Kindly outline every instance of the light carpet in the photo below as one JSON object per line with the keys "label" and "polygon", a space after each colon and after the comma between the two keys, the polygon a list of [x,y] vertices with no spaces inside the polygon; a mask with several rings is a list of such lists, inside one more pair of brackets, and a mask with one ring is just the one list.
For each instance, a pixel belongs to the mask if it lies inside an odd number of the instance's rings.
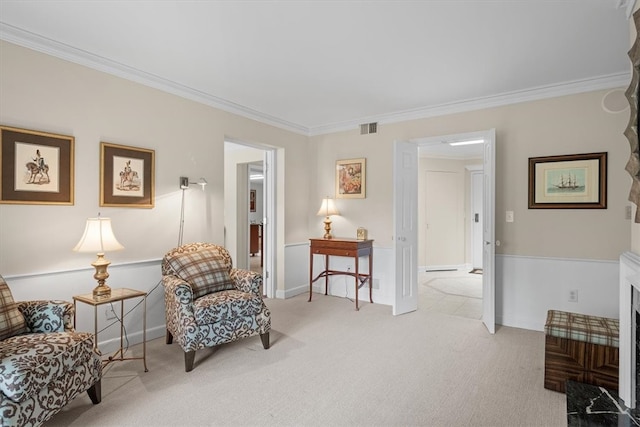
{"label": "light carpet", "polygon": [[482,298],[482,277],[441,277],[431,279],[423,283],[423,285],[439,291],[445,294],[463,296],[473,298]]}
{"label": "light carpet", "polygon": [[[149,372],[145,373],[140,360],[115,363],[106,370],[102,382],[102,403],[93,406],[85,394],[73,401],[47,424],[51,426],[384,426],[566,426],[565,395],[543,389],[544,335],[540,332],[498,326],[496,335],[489,335],[480,321],[424,310],[393,317],[389,306],[363,303],[358,313],[350,300],[316,294],[312,303],[305,294],[285,300],[266,300],[272,312],[271,350],[263,350],[259,336],[196,352],[196,363],[193,372],[184,372],[183,352],[177,344],[165,345],[163,339],[151,340],[147,346]],[[135,355],[142,354],[140,345],[129,350]]]}

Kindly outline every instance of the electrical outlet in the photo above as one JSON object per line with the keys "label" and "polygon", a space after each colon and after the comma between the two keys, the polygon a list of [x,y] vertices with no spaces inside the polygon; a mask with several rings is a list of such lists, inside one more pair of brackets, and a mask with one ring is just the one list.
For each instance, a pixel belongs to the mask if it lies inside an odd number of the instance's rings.
{"label": "electrical outlet", "polygon": [[626,206],[625,209],[625,219],[630,220],[632,216],[632,207],[630,206]]}
{"label": "electrical outlet", "polygon": [[110,308],[106,308],[105,313],[106,320],[111,320],[116,319],[116,315],[112,308],[108,307]]}
{"label": "electrical outlet", "polygon": [[372,288],[374,289],[378,289],[380,288],[380,284],[379,279],[375,279],[374,277],[372,284]]}
{"label": "electrical outlet", "polygon": [[578,290],[570,290],[569,292],[569,296],[568,301],[571,302],[578,302]]}

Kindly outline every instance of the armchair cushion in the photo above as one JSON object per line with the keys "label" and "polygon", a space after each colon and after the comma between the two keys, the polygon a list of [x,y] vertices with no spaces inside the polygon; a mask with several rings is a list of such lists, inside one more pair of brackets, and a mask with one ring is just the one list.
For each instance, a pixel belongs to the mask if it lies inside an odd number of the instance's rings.
{"label": "armchair cushion", "polygon": [[229,272],[229,268],[224,258],[219,251],[211,249],[203,249],[195,252],[187,252],[172,254],[166,256],[166,261],[176,276],[190,284],[193,290],[194,299],[196,299],[214,292],[235,289],[235,286],[230,277]]}
{"label": "armchair cushion", "polygon": [[[42,333],[28,334],[12,337],[0,342],[0,389],[5,396],[17,403],[22,402],[46,387],[60,377],[66,376],[79,367],[92,366],[91,360],[93,356],[93,335],[89,333],[74,333],[61,332],[59,333]],[[97,372],[94,376],[101,376]]]}
{"label": "armchair cushion", "polygon": [[254,294],[243,292],[236,290],[227,290],[206,295],[194,301],[194,313],[197,324],[204,325],[218,322],[224,320],[236,318],[243,318],[256,315],[262,308],[263,303],[261,297]]}
{"label": "armchair cushion", "polygon": [[10,290],[5,280],[0,275],[0,340],[26,332],[27,328],[26,322],[24,317],[17,307]]}

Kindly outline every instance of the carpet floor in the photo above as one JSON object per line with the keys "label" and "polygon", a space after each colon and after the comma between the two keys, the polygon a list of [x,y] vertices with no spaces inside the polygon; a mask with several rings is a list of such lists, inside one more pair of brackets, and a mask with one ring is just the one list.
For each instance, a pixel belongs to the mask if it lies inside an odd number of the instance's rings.
{"label": "carpet floor", "polygon": [[[317,294],[310,304],[304,294],[285,300],[266,300],[272,312],[271,348],[264,351],[258,336],[217,347],[197,351],[194,371],[184,372],[183,352],[177,344],[166,345],[163,338],[152,340],[146,345],[149,371],[145,373],[141,361],[130,361],[111,364],[104,373],[102,403],[93,406],[85,393],[74,400],[48,422],[49,426],[433,426],[566,426],[566,395],[543,389],[544,333],[499,326],[495,335],[488,334],[481,321],[424,309],[400,316],[392,316],[390,307],[362,302],[360,311],[355,311],[350,300]],[[141,354],[141,345],[129,349],[133,355]]]}

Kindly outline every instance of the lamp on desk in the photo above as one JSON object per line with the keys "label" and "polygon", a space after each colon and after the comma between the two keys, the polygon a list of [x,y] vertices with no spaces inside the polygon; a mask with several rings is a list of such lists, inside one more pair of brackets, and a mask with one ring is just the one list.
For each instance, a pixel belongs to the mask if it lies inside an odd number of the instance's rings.
{"label": "lamp on desk", "polygon": [[91,264],[96,271],[93,277],[97,280],[98,286],[93,289],[93,296],[95,300],[111,297],[111,290],[105,281],[109,276],[107,269],[111,262],[104,258],[105,251],[114,251],[124,249],[124,247],[118,242],[113,233],[110,218],[104,218],[99,216],[96,218],[87,218],[85,229],[83,236],[73,250],[79,252],[97,252],[97,259]]}
{"label": "lamp on desk", "polygon": [[323,237],[325,239],[332,239],[331,230],[331,222],[330,215],[340,215],[339,211],[338,211],[332,198],[327,197],[323,199],[320,209],[317,214],[319,216],[325,216],[324,225],[325,233]]}

